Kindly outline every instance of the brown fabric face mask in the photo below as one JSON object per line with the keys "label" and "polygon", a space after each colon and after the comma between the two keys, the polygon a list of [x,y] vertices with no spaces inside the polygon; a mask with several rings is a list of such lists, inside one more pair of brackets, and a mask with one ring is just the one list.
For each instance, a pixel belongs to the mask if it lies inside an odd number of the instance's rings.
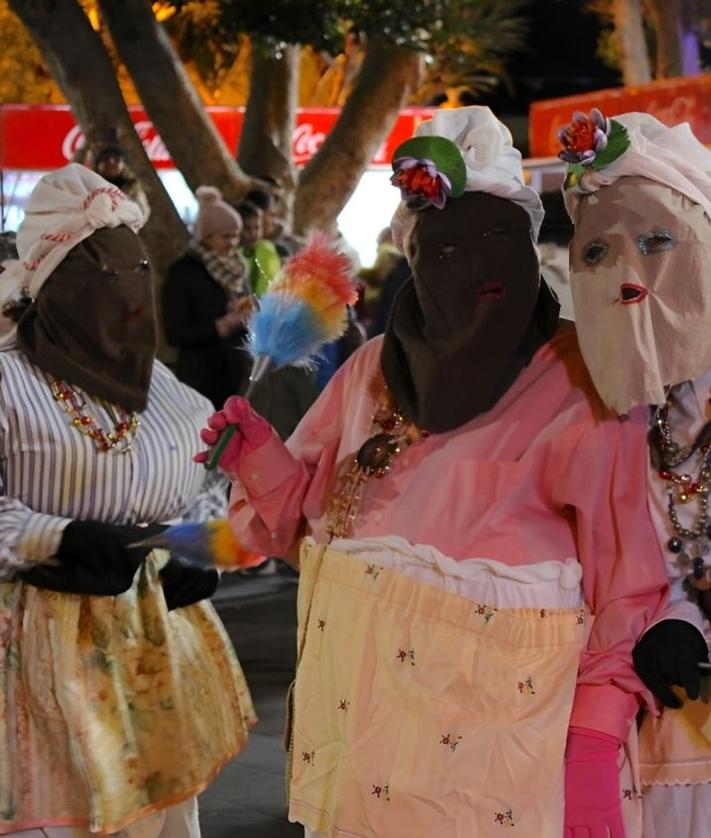
{"label": "brown fabric face mask", "polygon": [[36,299],[18,323],[18,346],[38,367],[92,395],[131,410],[142,411],[146,405],[157,341],[154,301],[149,262],[137,236],[125,226],[99,229],[71,250],[43,286]]}
{"label": "brown fabric face mask", "polygon": [[484,193],[470,192],[447,203],[443,210],[430,209],[420,212],[410,240],[408,257],[413,275],[397,295],[386,331],[380,362],[387,384],[405,415],[420,427],[435,432],[453,430],[494,406],[538,349],[557,329],[559,305],[539,275],[539,266],[531,236],[529,216],[523,208],[507,200]]}

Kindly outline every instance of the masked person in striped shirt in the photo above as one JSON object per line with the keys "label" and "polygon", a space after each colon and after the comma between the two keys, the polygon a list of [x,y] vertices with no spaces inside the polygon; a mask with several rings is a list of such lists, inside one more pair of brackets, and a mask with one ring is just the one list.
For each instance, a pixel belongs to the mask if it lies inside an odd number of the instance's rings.
{"label": "masked person in striped shirt", "polygon": [[44,177],[31,195],[17,241],[20,260],[0,278],[3,307],[0,362],[0,834],[61,838],[95,833],[146,838],[192,838],[199,835],[196,798],[219,769],[244,746],[254,714],[244,678],[218,618],[207,600],[218,584],[216,571],[188,568],[164,552],[131,546],[166,524],[187,517],[199,520],[224,514],[224,485],[206,485],[203,471],[190,460],[200,425],[212,410],[209,401],[178,381],[155,357],[156,328],[150,267],[136,233],[143,214],[122,192],[86,168],[73,164]]}

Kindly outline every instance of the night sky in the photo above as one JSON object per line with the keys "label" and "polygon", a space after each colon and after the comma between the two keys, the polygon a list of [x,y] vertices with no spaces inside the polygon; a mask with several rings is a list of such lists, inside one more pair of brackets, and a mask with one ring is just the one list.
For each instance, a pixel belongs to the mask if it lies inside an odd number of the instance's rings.
{"label": "night sky", "polygon": [[495,95],[487,98],[485,103],[496,109],[516,113],[527,113],[530,102],[539,99],[553,98],[621,84],[619,72],[605,65],[597,56],[596,52],[600,29],[600,21],[597,15],[582,12],[583,0],[531,0],[529,8],[521,15],[528,19],[530,27],[526,47],[515,55],[508,64],[514,87],[511,93],[501,84]]}

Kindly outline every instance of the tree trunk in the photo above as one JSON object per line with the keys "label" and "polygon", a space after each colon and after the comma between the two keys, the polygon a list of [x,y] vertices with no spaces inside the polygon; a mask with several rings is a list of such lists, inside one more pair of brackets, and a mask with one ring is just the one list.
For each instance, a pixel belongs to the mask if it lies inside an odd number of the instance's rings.
{"label": "tree trunk", "polygon": [[114,132],[129,158],[132,168],[144,189],[151,208],[151,215],[141,234],[152,261],[157,283],[161,283],[164,272],[184,247],[188,239],[188,233],[135,131],[116,79],[115,71],[99,36],[92,28],[85,13],[75,0],[10,0],[10,7],[23,23],[39,47],[52,75],[69,102],[89,145]]}
{"label": "tree trunk", "polygon": [[295,128],[298,99],[299,55],[300,49],[296,46],[286,46],[280,57],[276,57],[253,40],[249,96],[238,151],[238,162],[244,171],[255,177],[269,176],[282,182],[285,193],[285,205],[279,213],[289,221],[293,202],[295,181],[292,163],[292,145]]}
{"label": "tree trunk", "polygon": [[239,168],[226,147],[214,124],[207,114],[201,101],[166,33],[154,17],[149,0],[100,0],[99,5],[119,55],[130,73],[142,102],[176,165],[193,191],[200,185],[218,186],[227,201],[238,202],[252,187],[252,181]]}
{"label": "tree trunk", "polygon": [[642,0],[613,0],[613,11],[616,36],[624,85],[637,85],[646,83],[652,80],[649,58],[644,34],[642,10]]}
{"label": "tree trunk", "polygon": [[655,32],[656,44],[656,78],[671,78],[680,76],[685,74],[684,60],[684,39],[685,33],[683,4],[678,0],[648,0],[648,14]]}
{"label": "tree trunk", "polygon": [[294,219],[294,232],[302,234],[314,227],[327,229],[334,224],[339,213],[355,189],[357,184],[397,117],[399,111],[418,82],[422,58],[419,53],[394,47],[371,37],[358,78],[336,124],[316,154],[302,171],[296,195]]}

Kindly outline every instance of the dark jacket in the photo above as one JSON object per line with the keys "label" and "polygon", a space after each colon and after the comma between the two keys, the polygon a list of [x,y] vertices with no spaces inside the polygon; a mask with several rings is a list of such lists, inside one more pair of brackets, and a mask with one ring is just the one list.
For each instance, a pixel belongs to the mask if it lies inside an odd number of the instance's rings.
{"label": "dark jacket", "polygon": [[214,321],[227,312],[228,296],[223,287],[213,279],[202,262],[191,253],[186,253],[171,266],[163,290],[163,321],[168,343],[178,348],[177,375],[179,379],[207,397],[219,410],[227,397],[240,392],[251,368],[249,358],[244,348],[245,330],[237,330],[226,340],[219,337]]}

